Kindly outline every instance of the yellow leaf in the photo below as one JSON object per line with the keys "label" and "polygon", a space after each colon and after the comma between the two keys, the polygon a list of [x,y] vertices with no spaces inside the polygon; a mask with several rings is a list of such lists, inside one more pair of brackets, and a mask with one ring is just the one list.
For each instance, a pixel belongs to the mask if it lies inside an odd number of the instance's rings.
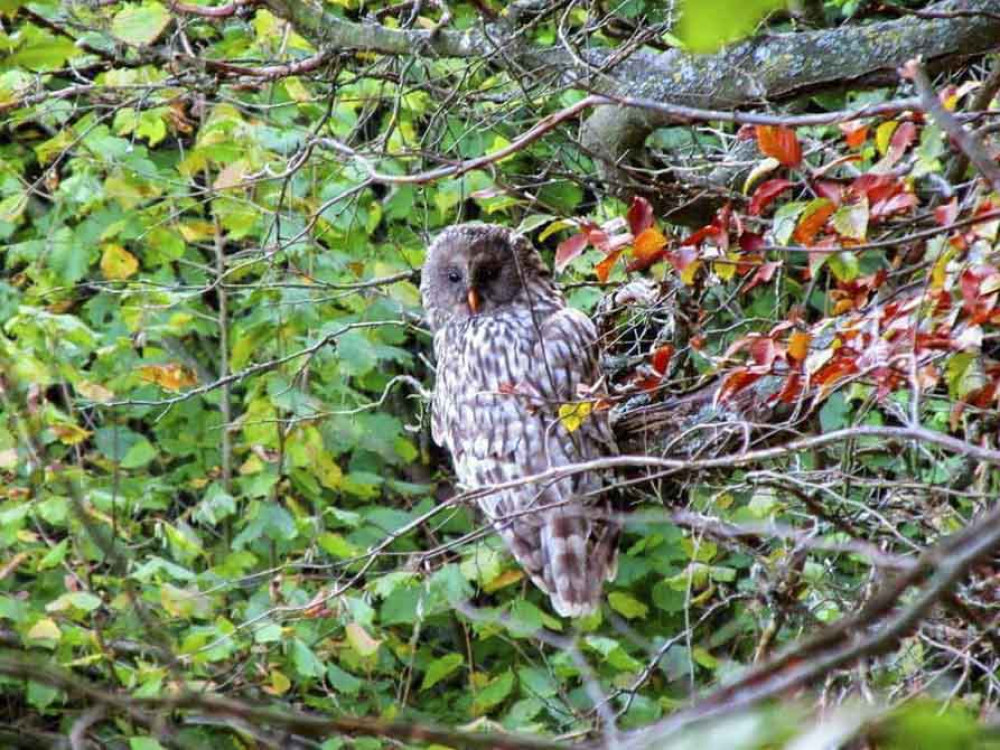
{"label": "yellow leaf", "polygon": [[292,99],[298,102],[305,102],[311,100],[311,95],[302,82],[300,78],[293,76],[284,79],[285,90]]}
{"label": "yellow leaf", "polygon": [[219,173],[213,185],[215,189],[220,190],[239,186],[243,181],[248,168],[248,164],[246,160],[240,159],[224,167]]}
{"label": "yellow leaf", "polygon": [[61,631],[55,622],[50,618],[42,618],[35,623],[28,632],[26,636],[29,641],[53,641],[58,642],[62,635]]}
{"label": "yellow leaf", "polygon": [[680,274],[680,279],[684,284],[689,286],[693,284],[697,273],[703,263],[700,261],[693,261],[685,267],[685,268]]}
{"label": "yellow leaf", "polygon": [[105,278],[112,280],[124,280],[138,272],[139,264],[135,256],[117,244],[107,244],[104,249],[100,263],[101,270]]}
{"label": "yellow leaf", "polygon": [[272,695],[282,695],[290,689],[291,683],[288,677],[279,670],[273,670],[270,672],[271,684],[263,687],[264,691]]}
{"label": "yellow leaf", "polygon": [[722,281],[730,281],[736,273],[737,267],[737,262],[740,258],[739,253],[731,251],[726,254],[726,259],[713,262],[712,267],[714,274]]}
{"label": "yellow leaf", "polygon": [[773,157],[767,157],[759,162],[752,170],[745,180],[742,190],[744,195],[749,195],[750,189],[763,177],[781,166],[781,162],[777,159]]}
{"label": "yellow leaf", "polygon": [[76,445],[87,439],[93,433],[74,424],[62,423],[53,425],[51,428],[59,441],[65,445]]}
{"label": "yellow leaf", "polygon": [[518,569],[510,569],[502,573],[483,585],[483,589],[488,593],[492,593],[500,589],[517,582],[523,579],[524,575],[522,571]]}
{"label": "yellow leaf", "polygon": [[345,627],[347,640],[350,645],[356,653],[363,657],[369,657],[374,655],[378,650],[381,641],[373,639],[364,629],[363,627],[355,623],[350,623]]}
{"label": "yellow leaf", "polygon": [[888,121],[879,125],[876,130],[876,146],[879,154],[884,156],[888,151],[892,136],[898,126],[899,123],[895,121]]}
{"label": "yellow leaf", "polygon": [[338,464],[331,458],[329,454],[324,452],[318,456],[315,466],[316,476],[323,485],[330,489],[336,489],[341,486],[343,477],[342,471]]}
{"label": "yellow leaf", "polygon": [[145,381],[154,383],[167,390],[178,391],[187,386],[192,386],[197,382],[194,376],[179,364],[167,364],[165,365],[147,365],[140,368],[140,377]]}
{"label": "yellow leaf", "polygon": [[109,401],[114,398],[114,393],[108,389],[100,385],[84,380],[80,380],[74,383],[74,388],[78,394],[90,400],[101,403]]}
{"label": "yellow leaf", "polygon": [[582,402],[568,403],[560,405],[558,412],[559,419],[565,429],[571,433],[576,431],[593,410],[593,402],[587,401]]}
{"label": "yellow leaf", "polygon": [[194,243],[214,237],[214,227],[212,223],[205,220],[189,220],[178,224],[177,229],[187,243]]}

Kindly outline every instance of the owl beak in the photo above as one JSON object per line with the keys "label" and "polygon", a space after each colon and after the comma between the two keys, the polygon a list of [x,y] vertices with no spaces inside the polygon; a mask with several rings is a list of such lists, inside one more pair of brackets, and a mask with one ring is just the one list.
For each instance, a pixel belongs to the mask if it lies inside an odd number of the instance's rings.
{"label": "owl beak", "polygon": [[470,287],[467,293],[467,301],[469,308],[473,315],[478,314],[480,306],[480,298],[478,293],[474,288]]}

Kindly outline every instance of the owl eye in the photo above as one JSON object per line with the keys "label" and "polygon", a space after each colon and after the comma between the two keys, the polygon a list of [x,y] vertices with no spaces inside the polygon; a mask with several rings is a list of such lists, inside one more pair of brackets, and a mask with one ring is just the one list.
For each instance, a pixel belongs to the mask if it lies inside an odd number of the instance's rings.
{"label": "owl eye", "polygon": [[449,281],[452,283],[459,283],[462,278],[461,273],[456,269],[453,268],[448,270],[447,276]]}

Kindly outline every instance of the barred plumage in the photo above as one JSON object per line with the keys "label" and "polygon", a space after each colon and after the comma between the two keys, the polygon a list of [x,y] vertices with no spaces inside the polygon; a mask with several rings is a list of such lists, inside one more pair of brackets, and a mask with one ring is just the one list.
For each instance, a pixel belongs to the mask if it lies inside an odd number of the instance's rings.
{"label": "barred plumage", "polygon": [[[616,452],[605,410],[592,410],[572,432],[559,419],[559,405],[580,402],[580,386],[592,387],[599,380],[596,327],[584,314],[568,307],[539,255],[524,238],[501,226],[470,224],[445,229],[429,249],[420,289],[434,334],[437,374],[432,416],[433,438],[451,451],[459,481],[468,488],[486,487]],[[536,585],[549,594],[555,611],[568,616],[587,614],[599,605],[603,580],[614,579],[619,525],[610,518],[604,477],[596,472],[584,472],[547,483],[534,483],[495,492],[480,498],[479,505]]]}

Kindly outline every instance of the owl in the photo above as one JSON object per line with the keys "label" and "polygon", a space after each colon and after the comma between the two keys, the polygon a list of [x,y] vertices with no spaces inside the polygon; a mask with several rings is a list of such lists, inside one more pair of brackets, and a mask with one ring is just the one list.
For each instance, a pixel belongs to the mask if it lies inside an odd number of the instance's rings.
{"label": "owl", "polygon": [[[466,223],[445,229],[429,247],[421,279],[422,300],[434,337],[437,372],[432,408],[432,437],[451,452],[458,480],[467,489],[484,488],[617,452],[606,410],[594,409],[591,396],[599,382],[596,328],[586,315],[567,306],[541,257],[525,238],[502,226]],[[619,525],[612,516],[605,478],[597,472],[585,472],[546,482],[536,482],[481,495],[476,502],[535,585],[548,594],[554,610],[564,616],[581,616],[597,609],[604,581],[615,578]]]}

